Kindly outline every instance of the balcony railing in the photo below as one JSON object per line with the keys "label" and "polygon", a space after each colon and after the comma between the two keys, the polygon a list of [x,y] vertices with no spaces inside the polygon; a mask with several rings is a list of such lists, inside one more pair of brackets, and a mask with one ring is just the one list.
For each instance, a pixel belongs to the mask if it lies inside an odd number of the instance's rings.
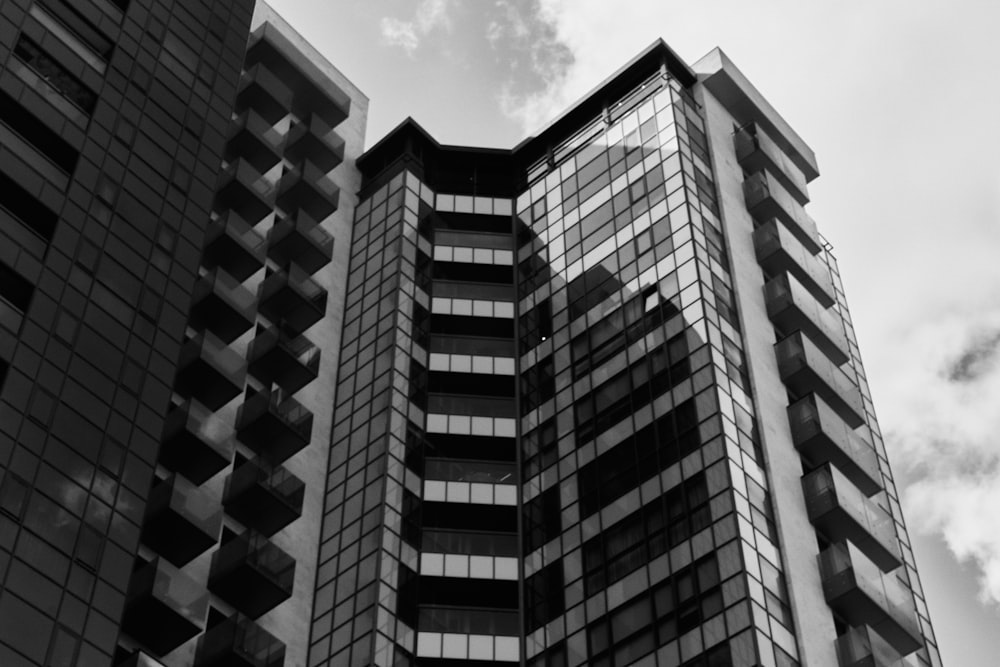
{"label": "balcony railing", "polygon": [[869,625],[904,656],[922,646],[922,637],[916,615],[912,593],[892,574],[885,574],[851,543],[840,542],[833,544],[819,554],[819,566],[825,597],[830,607],[842,618],[851,625]]}
{"label": "balcony railing", "polygon": [[264,535],[270,536],[290,524],[301,516],[305,485],[300,479],[281,466],[272,467],[257,459],[250,459],[236,467],[226,481],[223,502],[227,514]]}
{"label": "balcony railing", "polygon": [[829,541],[841,541],[848,540],[856,546],[884,571],[890,571],[901,565],[901,556],[894,523],[891,515],[865,496],[845,477],[828,463],[803,476],[802,481],[808,515],[811,521]]}
{"label": "balcony railing", "polygon": [[184,565],[217,543],[222,524],[222,513],[217,504],[208,494],[182,477],[175,474],[166,479],[155,481],[148,499],[142,530],[142,541],[173,564],[179,566]]}
{"label": "balcony railing", "polygon": [[855,428],[865,423],[865,412],[863,400],[858,388],[841,369],[836,367],[816,346],[808,337],[799,332],[795,332],[778,342],[775,346],[780,376],[788,388],[799,397],[813,392],[821,397],[850,427]]}
{"label": "balcony railing", "polygon": [[218,338],[209,332],[203,332],[188,340],[182,347],[175,387],[180,394],[194,397],[211,410],[217,410],[241,393],[246,376],[247,364],[243,358]]}
{"label": "balcony railing", "polygon": [[280,332],[278,327],[273,326],[259,332],[255,338],[251,341],[247,355],[250,373],[267,384],[277,384],[290,395],[317,378],[321,352],[306,336],[290,337]]}
{"label": "balcony railing", "polygon": [[850,628],[847,632],[839,636],[836,641],[836,645],[839,667],[906,667],[899,653],[870,627],[862,625]]}
{"label": "balcony railing", "polygon": [[339,188],[324,172],[309,160],[305,160],[297,166],[285,172],[278,185],[278,195],[277,202],[283,210],[290,211],[302,210],[315,220],[321,221],[336,211],[339,203]]}
{"label": "balcony railing", "polygon": [[229,343],[247,331],[253,326],[256,302],[255,295],[234,278],[220,268],[216,268],[207,274],[201,277],[195,285],[192,300],[190,323],[195,329],[208,329],[214,333],[223,341]]}
{"label": "balcony railing", "polygon": [[265,239],[233,211],[227,211],[224,215],[210,223],[207,229],[203,262],[207,266],[220,266],[237,280],[244,281],[263,266],[265,258]]}
{"label": "balcony railing", "polygon": [[331,261],[334,243],[333,237],[301,209],[294,217],[280,217],[268,233],[267,255],[280,265],[294,263],[310,274],[314,273]]}
{"label": "balcony railing", "polygon": [[791,275],[784,273],[773,278],[765,284],[764,291],[767,313],[772,322],[785,334],[800,329],[821,349],[834,364],[840,366],[849,360],[849,350],[844,327],[838,315],[832,311],[822,308],[807,290]]}
{"label": "balcony railing", "polygon": [[771,219],[758,227],[754,232],[753,237],[756,254],[759,264],[773,276],[785,271],[794,276],[825,309],[835,304],[835,293],[829,268],[815,256],[808,251],[783,224],[776,219]]}
{"label": "balcony railing", "polygon": [[766,171],[758,171],[747,178],[744,182],[744,195],[747,208],[757,221],[763,223],[773,218],[778,218],[796,237],[810,253],[817,254],[821,249],[815,223],[796,200],[787,193],[777,180]]}
{"label": "balcony railing", "polygon": [[320,320],[325,315],[327,296],[327,291],[314,281],[298,266],[291,264],[287,268],[276,271],[265,278],[259,289],[259,312],[276,324],[281,323],[285,329],[299,334]]}
{"label": "balcony railing", "polygon": [[803,206],[808,202],[807,185],[806,179],[802,172],[765,132],[753,122],[741,128],[734,135],[737,157],[739,163],[747,173],[766,169],[778,178],[789,193]]}
{"label": "balcony railing", "polygon": [[259,173],[264,173],[280,162],[285,144],[285,137],[257,112],[249,108],[231,123],[226,151],[226,160],[231,161],[239,157],[246,159]]}
{"label": "balcony railing", "polygon": [[182,571],[158,558],[140,566],[132,573],[126,598],[122,629],[159,656],[163,656],[201,632],[208,611],[209,595],[204,586],[190,578]]}
{"label": "balcony railing", "polygon": [[216,197],[216,209],[223,213],[226,209],[234,211],[249,224],[256,224],[273,209],[277,190],[273,184],[265,178],[246,160],[238,158],[227,166],[219,176]]}
{"label": "balcony railing", "polygon": [[311,161],[325,173],[335,168],[343,161],[345,145],[344,139],[337,135],[329,125],[316,115],[311,115],[308,121],[293,125],[288,134],[286,154],[291,161],[300,162],[307,159]]}
{"label": "balcony railing", "polygon": [[167,469],[180,473],[196,484],[202,484],[231,463],[234,449],[233,429],[194,399],[188,399],[184,404],[175,407],[167,414],[158,461]]}
{"label": "balcony railing", "polygon": [[208,585],[210,590],[231,604],[235,608],[253,618],[257,618],[291,597],[296,563],[293,558],[262,535],[250,531],[226,541],[213,556]]}
{"label": "balcony railing", "polygon": [[801,454],[815,465],[830,462],[840,470],[865,496],[870,496],[883,489],[877,456],[873,447],[844,422],[842,418],[820,398],[814,394],[809,394],[788,406],[788,416],[794,444]]}
{"label": "balcony railing", "polygon": [[285,646],[282,642],[249,619],[237,614],[209,628],[198,641],[194,663],[195,667],[280,667],[284,666]]}
{"label": "balcony railing", "polygon": [[292,90],[277,76],[263,64],[257,64],[244,73],[240,81],[237,96],[237,104],[240,109],[253,108],[265,120],[272,125],[287,115],[291,108],[293,100]]}
{"label": "balcony railing", "polygon": [[311,412],[279,389],[263,390],[248,398],[238,410],[236,422],[237,435],[242,442],[271,464],[281,463],[308,445],[310,441],[313,417]]}

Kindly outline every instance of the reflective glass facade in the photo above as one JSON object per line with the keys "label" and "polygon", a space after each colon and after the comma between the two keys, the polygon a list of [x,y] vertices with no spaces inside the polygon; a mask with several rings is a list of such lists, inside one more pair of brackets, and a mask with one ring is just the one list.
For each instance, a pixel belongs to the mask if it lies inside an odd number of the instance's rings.
{"label": "reflective glass facade", "polygon": [[816,175],[810,152],[764,101],[740,99],[756,92],[729,63],[708,59],[689,69],[660,42],[636,58],[585,100],[511,152],[440,145],[409,120],[359,158],[364,178],[352,245],[310,660],[313,665],[783,665],[938,664],[937,654],[909,556],[890,483],[833,259],[804,209],[807,181]]}

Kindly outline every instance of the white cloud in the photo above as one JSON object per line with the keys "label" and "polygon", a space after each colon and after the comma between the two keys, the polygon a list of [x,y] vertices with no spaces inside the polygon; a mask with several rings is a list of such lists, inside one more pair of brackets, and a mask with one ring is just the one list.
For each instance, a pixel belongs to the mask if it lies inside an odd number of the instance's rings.
{"label": "white cloud", "polygon": [[910,332],[899,337],[897,348],[883,365],[893,369],[883,393],[886,399],[878,404],[890,456],[899,480],[905,482],[902,504],[911,529],[924,534],[939,534],[959,561],[972,561],[980,571],[980,599],[1000,605],[1000,490],[1000,310],[956,313],[925,320]]}
{"label": "white cloud", "polygon": [[420,0],[416,8],[414,18],[408,21],[392,17],[385,17],[380,20],[380,27],[383,39],[390,45],[402,48],[412,58],[422,39],[434,30],[450,31],[451,27],[451,21],[449,17],[450,0]]}

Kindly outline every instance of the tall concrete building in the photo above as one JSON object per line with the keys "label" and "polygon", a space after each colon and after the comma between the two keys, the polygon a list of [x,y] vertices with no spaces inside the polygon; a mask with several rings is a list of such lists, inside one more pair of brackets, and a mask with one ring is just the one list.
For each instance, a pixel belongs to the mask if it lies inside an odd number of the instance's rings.
{"label": "tall concrete building", "polygon": [[690,67],[658,41],[540,132],[509,151],[441,145],[409,119],[361,156],[368,99],[264,4],[248,1],[1,0],[0,22],[0,666],[173,667],[588,665],[922,667],[940,662],[833,256],[803,208],[818,167],[810,149],[721,52],[714,52]]}

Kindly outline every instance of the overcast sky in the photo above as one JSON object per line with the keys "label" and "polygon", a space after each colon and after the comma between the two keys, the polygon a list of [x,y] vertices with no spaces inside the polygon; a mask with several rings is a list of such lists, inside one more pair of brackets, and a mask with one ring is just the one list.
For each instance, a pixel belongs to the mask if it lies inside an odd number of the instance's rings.
{"label": "overcast sky", "polygon": [[660,36],[690,64],[719,45],[815,151],[822,176],[811,184],[809,212],[836,250],[881,425],[887,441],[945,665],[994,666],[1000,651],[1000,348],[1000,4],[992,0],[691,1],[525,0],[372,0],[348,3],[311,0],[270,0],[271,5],[371,98],[367,146],[410,115],[442,143],[512,148]]}

